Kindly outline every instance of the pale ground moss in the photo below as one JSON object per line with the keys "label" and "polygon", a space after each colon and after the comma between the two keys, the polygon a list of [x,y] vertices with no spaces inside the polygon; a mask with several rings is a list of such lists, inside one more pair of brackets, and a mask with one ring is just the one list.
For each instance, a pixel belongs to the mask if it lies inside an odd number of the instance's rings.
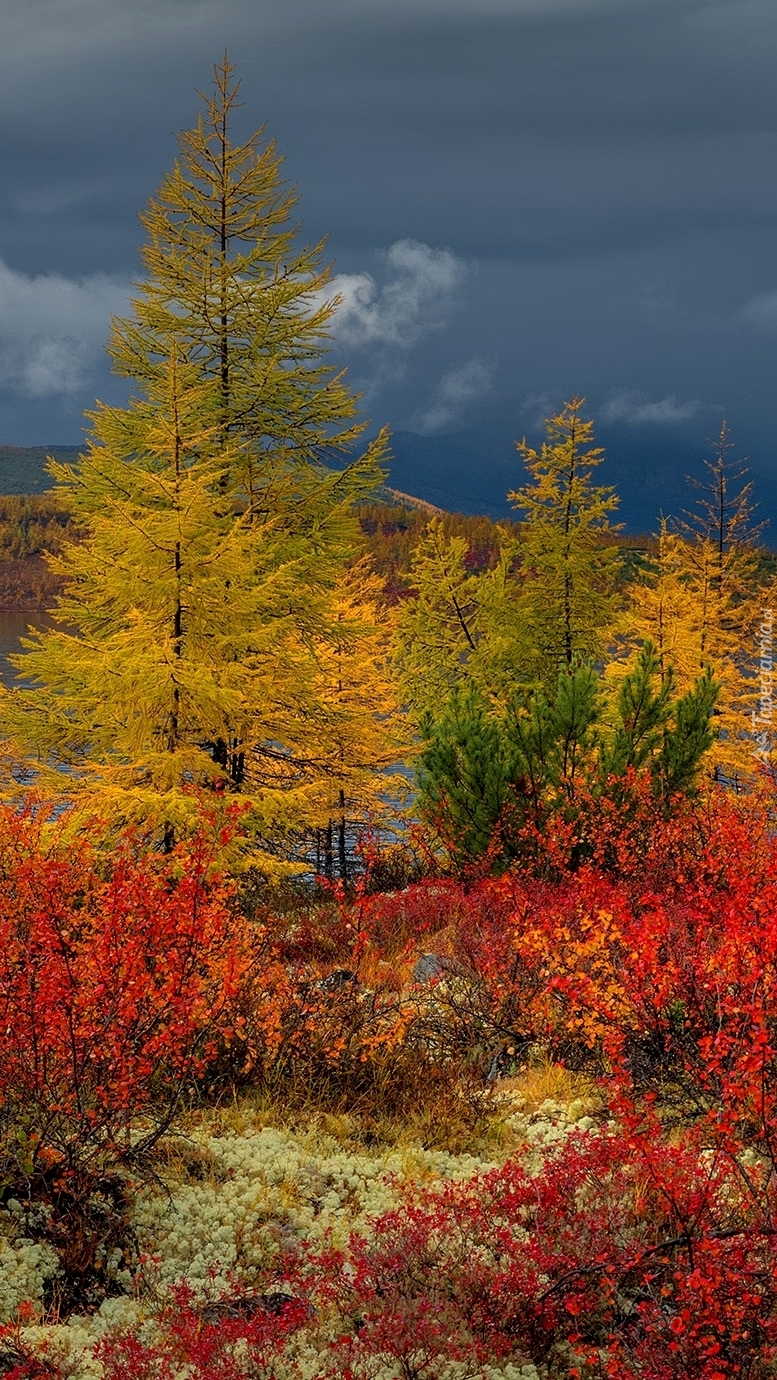
{"label": "pale ground moss", "polygon": [[[525,1364],[506,1362],[499,1366],[485,1365],[474,1372],[471,1366],[463,1363],[441,1361],[434,1371],[434,1380],[541,1380],[540,1373],[530,1362]],[[321,1355],[314,1347],[304,1344],[287,1350],[288,1367],[294,1366],[293,1380],[318,1380],[321,1374]],[[395,1360],[388,1357],[382,1359],[376,1356],[371,1362],[369,1374],[371,1380],[405,1380],[406,1374]],[[278,1371],[278,1380],[292,1380],[291,1369]]]}
{"label": "pale ground moss", "polygon": [[214,1175],[202,1183],[171,1183],[169,1197],[147,1188],[138,1195],[133,1222],[142,1251],[159,1259],[149,1272],[156,1287],[168,1287],[175,1279],[185,1277],[196,1291],[217,1291],[236,1271],[247,1276],[270,1265],[279,1248],[305,1240],[342,1245],[352,1230],[368,1232],[370,1219],[395,1205],[401,1199],[400,1185],[467,1179],[494,1163],[471,1155],[454,1156],[446,1152],[406,1147],[381,1152],[343,1150],[335,1139],[319,1132],[299,1136],[270,1126],[243,1136],[198,1134]]}
{"label": "pale ground moss", "polygon": [[[132,1225],[141,1251],[147,1255],[140,1294],[107,1299],[92,1318],[73,1317],[68,1325],[24,1330],[32,1346],[48,1345],[63,1361],[68,1380],[98,1380],[101,1370],[90,1349],[106,1333],[128,1326],[150,1342],[154,1336],[153,1310],[175,1281],[185,1279],[201,1298],[215,1298],[237,1277],[248,1285],[270,1267],[280,1248],[305,1240],[343,1245],[352,1230],[369,1235],[371,1219],[397,1204],[411,1185],[463,1181],[498,1164],[518,1150],[533,1173],[576,1127],[585,1131],[596,1124],[594,1099],[584,1094],[569,1101],[527,1098],[516,1079],[499,1088],[494,1107],[493,1133],[486,1138],[488,1153],[455,1154],[410,1143],[367,1147],[360,1143],[358,1122],[346,1115],[325,1117],[303,1129],[268,1123],[260,1109],[235,1107],[190,1117],[186,1137],[171,1138],[159,1169],[166,1187],[148,1185],[138,1192]],[[49,1248],[0,1239],[0,1302],[7,1320],[24,1299],[39,1301],[57,1262]],[[321,1353],[302,1336],[289,1342],[287,1366],[279,1367],[277,1380],[316,1380],[321,1364]],[[506,1363],[484,1368],[477,1380],[541,1380],[535,1366]],[[442,1360],[434,1380],[464,1380],[472,1373]],[[396,1366],[387,1359],[372,1371],[372,1380],[398,1380]]]}
{"label": "pale ground moss", "polygon": [[68,1325],[30,1326],[22,1330],[25,1343],[32,1351],[56,1364],[68,1380],[103,1380],[103,1367],[90,1351],[95,1339],[91,1331],[75,1324]]}
{"label": "pale ground moss", "polygon": [[43,1300],[46,1283],[58,1274],[58,1259],[53,1249],[45,1244],[37,1243],[21,1236],[14,1240],[0,1236],[0,1323],[12,1319],[20,1305],[27,1302],[37,1305]]}

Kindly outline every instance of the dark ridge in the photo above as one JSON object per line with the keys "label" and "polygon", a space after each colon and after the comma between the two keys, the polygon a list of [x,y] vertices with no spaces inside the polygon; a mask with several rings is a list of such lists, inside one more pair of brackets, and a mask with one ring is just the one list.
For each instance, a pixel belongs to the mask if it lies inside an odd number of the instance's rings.
{"label": "dark ridge", "polygon": [[53,486],[53,480],[46,470],[47,457],[51,457],[66,463],[72,463],[84,447],[56,444],[51,446],[27,447],[0,445],[0,494],[32,494],[45,491]]}

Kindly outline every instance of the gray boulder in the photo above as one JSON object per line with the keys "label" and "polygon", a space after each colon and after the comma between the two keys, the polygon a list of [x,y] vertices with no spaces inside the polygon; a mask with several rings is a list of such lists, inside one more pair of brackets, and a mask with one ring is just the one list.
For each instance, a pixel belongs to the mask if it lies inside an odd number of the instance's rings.
{"label": "gray boulder", "polygon": [[465,971],[457,960],[446,956],[433,953],[426,953],[418,959],[412,970],[411,979],[414,984],[427,986],[439,980],[447,975],[461,976],[465,974]]}

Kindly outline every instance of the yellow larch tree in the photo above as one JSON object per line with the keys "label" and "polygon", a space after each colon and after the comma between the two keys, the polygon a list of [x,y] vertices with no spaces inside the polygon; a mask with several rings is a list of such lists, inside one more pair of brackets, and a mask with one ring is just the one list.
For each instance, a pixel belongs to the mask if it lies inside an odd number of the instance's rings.
{"label": "yellow larch tree", "polygon": [[523,518],[520,543],[521,577],[515,614],[521,626],[523,642],[529,649],[531,678],[552,693],[560,670],[580,660],[600,660],[608,645],[618,605],[617,583],[622,563],[616,546],[607,542],[619,529],[609,518],[619,505],[614,488],[593,484],[593,472],[604,460],[604,450],[593,445],[593,423],[581,414],[585,399],[574,397],[546,421],[546,439],[538,452],[522,440],[517,446],[531,479],[508,496]]}
{"label": "yellow larch tree", "polygon": [[500,529],[500,555],[493,568],[474,572],[467,565],[468,545],[466,537],[447,533],[444,519],[435,515],[412,554],[410,577],[414,594],[399,607],[393,657],[401,699],[414,723],[439,712],[455,689],[474,685],[494,703],[507,699],[523,675],[525,658],[516,611],[517,584],[513,568],[516,548],[515,537]]}
{"label": "yellow larch tree", "polygon": [[630,645],[650,638],[658,649],[662,667],[673,665],[677,689],[686,692],[699,674],[710,668],[720,687],[714,718],[716,739],[705,761],[712,775],[738,784],[751,778],[754,772],[752,717],[758,698],[756,671],[758,631],[764,598],[758,573],[757,540],[762,528],[753,522],[752,484],[743,481],[746,470],[742,462],[731,463],[727,455],[731,447],[728,428],[724,421],[711,458],[704,462],[706,474],[695,486],[699,494],[698,504],[673,530],[662,520],[657,553],[644,577],[633,583],[623,625]]}
{"label": "yellow larch tree", "polygon": [[[280,178],[280,158],[261,132],[236,145],[232,139],[238,86],[226,60],[215,69],[214,91],[194,129],[180,137],[180,157],[142,219],[149,237],[143,253],[147,277],[139,284],[131,318],[114,322],[110,348],[116,370],[133,382],[135,394],[123,409],[96,405],[88,448],[75,467],[53,466],[60,494],[87,536],[56,559],[66,590],[55,610],[56,627],[31,639],[19,667],[30,686],[1,697],[0,727],[24,768],[7,790],[26,789],[34,760],[36,783],[114,819],[148,819],[167,843],[188,825],[195,785],[247,803],[254,860],[273,871],[284,853],[284,840],[316,826],[336,754],[321,748],[338,733],[342,714],[321,683],[322,647],[343,658],[340,589],[361,547],[354,506],[380,482],[385,434],[358,452],[365,425],[342,375],[327,362],[328,329],[337,303],[326,295],[329,270],[321,264],[322,245],[300,249],[291,216],[296,199]],[[380,746],[381,696],[377,695],[373,759],[364,756],[363,773],[380,779],[387,750]]]}
{"label": "yellow larch tree", "polygon": [[509,701],[540,686],[552,694],[561,668],[602,656],[608,644],[619,599],[616,587],[621,566],[618,550],[608,541],[618,529],[610,523],[610,514],[618,505],[613,489],[592,484],[592,472],[603,460],[603,451],[593,446],[593,424],[581,416],[583,400],[575,397],[546,422],[546,441],[538,452],[522,441],[517,446],[530,475],[527,483],[507,496],[524,515],[519,535],[501,528],[499,558],[492,569],[476,574],[467,567],[467,539],[447,535],[442,518],[433,518],[413,555],[411,577],[414,593],[400,613],[395,655],[403,700],[417,722],[441,714],[452,693],[473,688],[496,710],[503,710]]}
{"label": "yellow larch tree", "polygon": [[348,881],[354,870],[353,846],[371,830],[390,831],[398,824],[406,793],[406,780],[397,769],[409,746],[407,727],[400,713],[395,679],[389,659],[397,612],[385,604],[382,579],[373,572],[368,558],[363,557],[346,573],[332,605],[333,621],[330,636],[317,647],[317,694],[328,709],[320,742],[320,820],[314,836],[320,872]]}

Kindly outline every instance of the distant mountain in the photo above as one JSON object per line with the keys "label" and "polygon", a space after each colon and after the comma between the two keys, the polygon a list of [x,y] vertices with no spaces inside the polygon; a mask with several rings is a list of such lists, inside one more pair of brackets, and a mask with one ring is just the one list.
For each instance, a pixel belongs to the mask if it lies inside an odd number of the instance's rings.
{"label": "distant mountain", "polygon": [[[73,445],[56,445],[35,447],[17,447],[0,444],[0,494],[30,494],[44,491],[52,487],[53,482],[46,469],[47,457],[52,457],[64,463],[74,463],[84,447]],[[394,488],[383,485],[376,492],[375,497],[377,501],[429,512],[443,512],[444,508],[420,497],[400,492]]]}
{"label": "distant mountain", "polygon": [[[393,433],[387,486],[376,495],[381,500],[500,519],[518,516],[505,497],[508,491],[522,486],[526,475],[508,430],[492,428],[472,429],[447,436],[424,436],[409,432]],[[701,458],[709,449],[689,427],[675,429],[671,437],[621,426],[597,427],[597,440],[606,450],[606,459],[597,472],[597,482],[615,487],[621,501],[618,516],[629,533],[656,532],[660,514],[679,516],[694,504],[694,492],[686,480],[687,475],[703,477]],[[51,487],[52,481],[45,468],[47,454],[71,464],[79,456],[80,446],[56,444],[48,447],[0,447],[0,494],[37,493]],[[770,521],[763,538],[766,546],[777,547],[777,474],[753,471],[751,475],[759,518]],[[540,438],[532,436],[529,443],[539,446]]]}
{"label": "distant mountain", "polygon": [[[399,431],[392,436],[388,484],[443,508],[467,514],[484,514],[496,519],[518,516],[505,495],[525,482],[526,473],[509,432],[481,429],[430,437]],[[596,482],[614,487],[621,501],[617,517],[631,534],[656,532],[660,514],[678,516],[694,506],[696,495],[686,476],[704,477],[702,457],[711,450],[690,427],[673,429],[672,436],[615,425],[597,428],[597,443],[604,447],[607,456],[596,474]],[[763,539],[768,546],[777,546],[777,474],[758,472],[753,466],[752,479],[758,519],[770,521]],[[542,438],[532,435],[529,444],[539,447]]]}
{"label": "distant mountain", "polygon": [[498,519],[515,514],[506,500],[506,492],[521,482],[520,469],[514,449],[500,437],[478,432],[464,432],[448,436],[423,436],[408,432],[397,432],[391,435],[388,484],[396,490],[414,495],[442,509],[473,515],[482,513]]}
{"label": "distant mountain", "polygon": [[375,501],[423,513],[430,517],[434,515],[440,515],[452,511],[420,498],[382,484],[375,492]]}
{"label": "distant mountain", "polygon": [[47,457],[51,456],[65,463],[73,463],[83,447],[57,445],[37,447],[19,447],[0,445],[0,494],[28,494],[40,492],[52,487],[53,483],[45,468]]}

